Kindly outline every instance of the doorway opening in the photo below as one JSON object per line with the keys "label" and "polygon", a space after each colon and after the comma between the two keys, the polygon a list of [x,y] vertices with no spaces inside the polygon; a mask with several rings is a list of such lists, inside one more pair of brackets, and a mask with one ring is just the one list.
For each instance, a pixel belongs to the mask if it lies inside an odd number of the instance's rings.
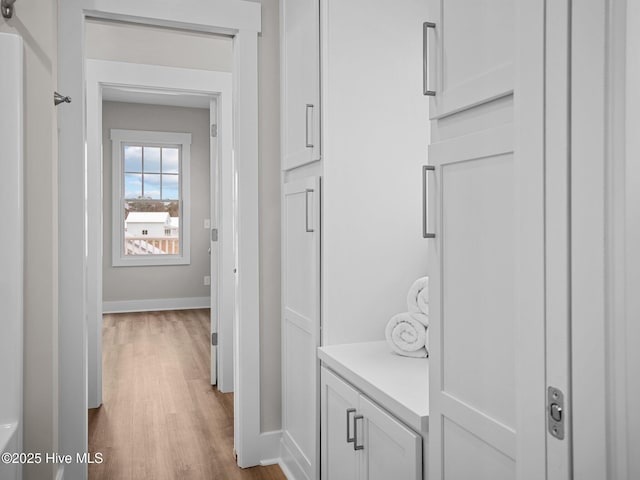
{"label": "doorway opening", "polygon": [[[179,10],[147,0],[131,3],[97,5],[91,0],[61,4],[59,15],[59,87],[76,100],[67,109],[58,111],[60,132],[59,148],[60,208],[61,212],[60,235],[59,346],[60,422],[59,441],[61,453],[81,452],[87,449],[88,372],[97,355],[88,346],[98,334],[95,320],[100,289],[92,279],[98,278],[100,254],[90,236],[100,234],[94,223],[99,218],[101,185],[99,163],[90,162],[91,142],[99,142],[98,132],[91,131],[88,108],[93,104],[86,80],[85,34],[88,18],[97,18],[191,31],[230,35],[233,39],[233,105],[229,96],[223,96],[222,105],[228,109],[230,121],[221,125],[233,126],[234,136],[229,145],[232,178],[239,189],[232,191],[238,219],[232,268],[234,297],[242,296],[242,302],[235,301],[232,320],[234,357],[237,374],[234,379],[234,408],[237,414],[234,420],[234,444],[240,466],[257,465],[263,458],[260,431],[259,359],[255,346],[258,342],[258,292],[257,271],[258,266],[257,169],[257,36],[260,30],[260,5],[247,2],[223,2],[205,5],[195,1]],[[87,465],[77,463],[64,466],[65,475],[86,479]],[[139,79],[135,79],[126,85],[140,85]],[[206,86],[200,91],[211,92]]]}

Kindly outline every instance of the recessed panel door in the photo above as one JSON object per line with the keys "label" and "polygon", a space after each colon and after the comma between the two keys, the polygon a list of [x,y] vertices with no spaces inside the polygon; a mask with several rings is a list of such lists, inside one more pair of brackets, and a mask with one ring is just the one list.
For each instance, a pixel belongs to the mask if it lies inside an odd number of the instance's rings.
{"label": "recessed panel door", "polygon": [[317,461],[319,446],[318,415],[319,403],[318,391],[319,371],[316,349],[319,345],[320,323],[319,300],[320,271],[319,262],[320,244],[319,217],[320,186],[319,177],[311,177],[285,184],[284,189],[283,220],[283,320],[282,324],[283,386],[283,442],[307,479],[315,479],[318,467]]}

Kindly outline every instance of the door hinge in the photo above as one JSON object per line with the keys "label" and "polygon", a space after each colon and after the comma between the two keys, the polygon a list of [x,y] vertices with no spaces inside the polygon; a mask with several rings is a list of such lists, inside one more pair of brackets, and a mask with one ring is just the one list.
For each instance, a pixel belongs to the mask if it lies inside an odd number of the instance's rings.
{"label": "door hinge", "polygon": [[212,346],[217,346],[218,344],[218,336],[217,332],[215,333],[212,332],[211,335],[211,342]]}
{"label": "door hinge", "polygon": [[211,127],[211,137],[215,137],[214,138],[218,136],[218,129],[217,124],[212,124]]}
{"label": "door hinge", "polygon": [[548,386],[548,401],[547,405],[548,415],[548,430],[551,435],[561,440],[564,439],[565,433],[565,419],[566,415],[564,401],[564,395],[561,390],[554,387]]}
{"label": "door hinge", "polygon": [[217,228],[213,228],[212,230],[211,228],[211,241],[214,242],[218,241],[218,230]]}

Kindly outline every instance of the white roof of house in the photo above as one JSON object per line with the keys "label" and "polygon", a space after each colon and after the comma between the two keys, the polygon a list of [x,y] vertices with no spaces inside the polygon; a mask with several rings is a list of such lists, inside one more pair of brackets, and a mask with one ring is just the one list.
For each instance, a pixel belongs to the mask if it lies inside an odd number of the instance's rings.
{"label": "white roof of house", "polygon": [[170,223],[171,227],[178,228],[179,228],[179,217],[170,217]]}
{"label": "white roof of house", "polygon": [[164,224],[168,223],[170,217],[168,212],[130,212],[125,221],[127,223],[160,223]]}

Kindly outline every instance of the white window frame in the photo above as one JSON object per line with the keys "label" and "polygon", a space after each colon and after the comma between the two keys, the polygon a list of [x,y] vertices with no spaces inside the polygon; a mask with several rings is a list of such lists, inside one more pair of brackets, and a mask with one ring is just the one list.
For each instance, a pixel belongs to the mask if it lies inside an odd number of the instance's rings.
{"label": "white window frame", "polygon": [[[190,265],[190,155],[191,137],[190,133],[111,129],[110,136],[112,143],[112,226],[112,267],[128,266]],[[152,255],[125,255],[123,241],[125,229],[122,204],[124,192],[123,169],[123,146],[130,143],[168,145],[178,145],[181,150],[180,175],[180,199],[181,211],[179,240],[180,244],[180,254]]]}

